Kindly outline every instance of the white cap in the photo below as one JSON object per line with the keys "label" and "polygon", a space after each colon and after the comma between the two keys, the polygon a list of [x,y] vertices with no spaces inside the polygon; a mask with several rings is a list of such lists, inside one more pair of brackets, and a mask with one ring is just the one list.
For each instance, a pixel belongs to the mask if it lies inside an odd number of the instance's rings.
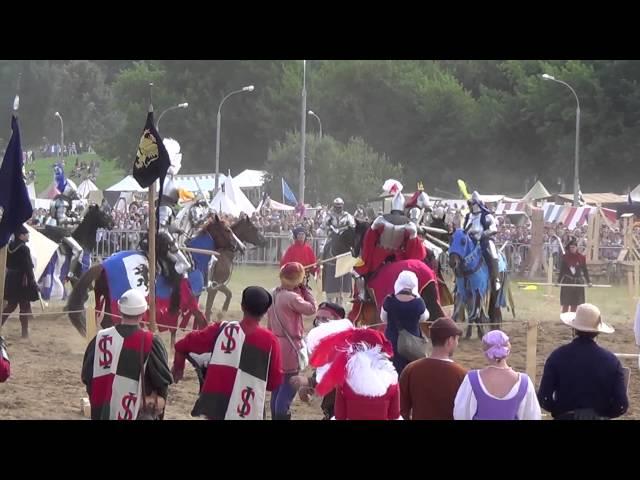
{"label": "white cap", "polygon": [[407,270],[403,270],[398,276],[395,282],[394,287],[394,292],[396,295],[405,290],[410,290],[413,295],[419,296],[418,284],[418,280],[417,276],[414,272]]}
{"label": "white cap", "polygon": [[118,305],[121,313],[130,316],[136,316],[141,315],[147,311],[148,305],[144,295],[139,289],[130,289],[124,293],[118,301]]}
{"label": "white cap", "polygon": [[334,206],[335,205],[344,205],[344,202],[342,198],[338,197],[333,201]]}
{"label": "white cap", "polygon": [[405,200],[404,196],[402,193],[398,192],[394,197],[392,200],[391,210],[396,211],[402,211],[404,210]]}

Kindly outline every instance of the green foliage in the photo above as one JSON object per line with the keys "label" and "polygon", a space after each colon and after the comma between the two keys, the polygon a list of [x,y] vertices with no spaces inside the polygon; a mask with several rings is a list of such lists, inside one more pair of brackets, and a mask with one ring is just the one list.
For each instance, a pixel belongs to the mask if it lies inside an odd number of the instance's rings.
{"label": "green foliage", "polygon": [[[306,144],[306,184],[305,198],[324,203],[328,203],[338,196],[342,197],[348,205],[355,207],[355,204],[380,193],[382,185],[387,178],[402,178],[402,166],[392,164],[386,156],[378,154],[360,138],[350,138],[346,144],[324,134],[321,140],[317,135],[307,135]],[[265,169],[273,175],[267,187],[275,199],[281,199],[281,178],[284,178],[297,196],[299,187],[300,132],[287,132],[284,142],[277,142],[270,151]]]}
{"label": "green foliage", "polygon": [[[333,153],[357,138],[393,166],[401,165],[405,182],[423,181],[428,191],[455,191],[455,179],[461,177],[481,191],[521,194],[536,176],[554,191],[560,180],[572,185],[576,107],[574,97],[565,86],[540,78],[543,72],[569,83],[577,92],[581,105],[580,173],[583,191],[621,191],[636,184],[640,175],[640,163],[635,160],[640,140],[640,61],[628,60],[440,60],[436,61],[378,60],[316,60],[307,62],[308,107],[321,117],[324,133],[334,137],[318,147]],[[18,74],[22,74],[20,117],[25,147],[40,145],[45,137],[51,142],[59,139],[60,127],[55,110],[64,116],[66,141],[90,142],[102,157],[114,159],[128,172],[146,116],[149,100],[149,82],[154,82],[153,101],[157,118],[168,107],[187,101],[190,108],[172,111],[162,118],[161,134],[178,139],[183,149],[183,172],[213,172],[217,109],[224,95],[253,83],[256,91],[235,95],[223,105],[221,129],[221,170],[238,173],[245,168],[264,168],[270,148],[272,156],[291,141],[288,133],[301,127],[302,60],[177,61],[83,60],[36,61],[0,61],[0,97],[8,114],[15,93]],[[326,194],[326,184],[342,184],[334,167],[321,187],[309,183],[306,197],[312,202]],[[309,149],[317,128],[316,119],[308,118]],[[297,181],[297,162],[291,164],[287,179],[291,185]],[[313,165],[307,166],[307,181],[312,182]],[[311,162],[320,153],[307,151]],[[298,156],[292,145],[292,161]]]}

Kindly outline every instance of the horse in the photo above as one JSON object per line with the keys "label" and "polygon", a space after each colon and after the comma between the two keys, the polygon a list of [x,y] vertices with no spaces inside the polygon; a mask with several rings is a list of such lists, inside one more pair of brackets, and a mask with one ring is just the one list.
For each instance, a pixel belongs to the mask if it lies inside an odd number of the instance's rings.
{"label": "horse", "polygon": [[[355,292],[352,308],[347,317],[357,326],[380,325],[380,310],[386,296],[394,293],[394,284],[400,272],[406,270],[413,271],[418,278],[418,288],[432,319],[443,317],[444,312],[440,303],[439,282],[434,272],[424,260],[412,259],[388,262],[384,264],[366,280],[367,292]],[[354,256],[359,256],[361,252],[362,241],[369,227],[369,223],[356,220],[356,228],[341,233],[341,242],[347,244],[351,249]]]}
{"label": "horse", "polygon": [[454,310],[452,317],[455,321],[464,320],[465,315],[468,320],[466,339],[471,338],[472,324],[476,323],[478,336],[482,338],[484,331],[482,324],[487,323],[493,323],[499,328],[502,321],[502,307],[507,307],[507,296],[509,301],[509,306],[515,319],[515,311],[507,276],[506,267],[506,260],[503,253],[499,251],[499,278],[501,286],[498,291],[491,287],[490,272],[483,256],[480,242],[476,242],[461,228],[455,230],[450,240],[449,257],[449,263],[455,275]]}
{"label": "horse", "polygon": [[268,242],[246,215],[230,226],[216,215],[205,225],[197,236],[187,242],[187,246],[214,250],[219,254],[211,272],[209,255],[192,254],[196,268],[202,272],[207,289],[207,298],[205,310],[205,316],[209,322],[216,294],[220,292],[226,297],[222,309],[223,313],[228,311],[233,294],[227,285],[230,280],[233,270],[233,262],[236,252],[244,252],[244,242],[263,248]]}
{"label": "horse", "polygon": [[[336,264],[336,260],[323,263],[322,280],[322,290],[326,295],[328,300],[343,305],[343,293],[352,294],[352,275],[349,273],[337,278],[335,276]],[[332,233],[325,242],[322,253],[322,261],[352,251],[352,246],[354,243],[356,232],[355,228],[349,227],[339,234]]]}
{"label": "horse", "polygon": [[[43,299],[48,300],[52,298],[62,300],[66,298],[65,281],[66,283],[72,253],[70,247],[61,240],[69,234],[68,230],[58,227],[47,226],[42,233],[55,242],[60,244],[38,281]],[[114,226],[114,221],[110,214],[96,205],[90,205],[81,222],[70,235],[83,249],[83,256],[81,265],[79,265],[81,272],[76,272],[76,279],[78,274],[87,270],[91,263],[91,252],[96,248],[96,233],[99,228],[111,230]],[[77,281],[73,280],[72,286]]]}
{"label": "horse", "polygon": [[[437,286],[438,290],[440,306],[448,306],[453,304],[453,297],[443,277],[440,261],[442,249],[428,240],[423,240],[427,250],[427,255],[423,261],[428,267],[436,273]],[[353,234],[353,255],[356,257],[360,256],[362,242],[367,231],[370,227],[370,223],[356,220],[356,227]]]}
{"label": "horse", "polygon": [[[65,308],[72,324],[82,336],[86,336],[86,319],[83,311],[90,286],[94,283],[97,319],[103,310],[105,314],[101,322],[101,328],[107,328],[120,321],[115,320],[119,314],[117,302],[121,295],[130,288],[138,288],[148,295],[148,262],[145,251],[121,251],[109,257],[100,264],[93,266],[82,275],[70,294]],[[156,320],[160,331],[170,330],[172,349],[175,344],[175,340],[177,328],[185,328],[191,318],[194,317],[194,328],[199,329],[207,326],[207,321],[199,308],[198,298],[204,287],[204,279],[201,271],[196,269],[188,273],[188,278],[180,278],[178,286],[172,285],[172,279],[168,279],[160,275],[156,276]],[[209,227],[209,234],[221,244],[225,245],[233,242],[233,234],[227,225],[216,217]],[[163,237],[159,236],[159,249],[166,248],[162,246]],[[181,314],[182,321],[178,326],[178,318]]]}

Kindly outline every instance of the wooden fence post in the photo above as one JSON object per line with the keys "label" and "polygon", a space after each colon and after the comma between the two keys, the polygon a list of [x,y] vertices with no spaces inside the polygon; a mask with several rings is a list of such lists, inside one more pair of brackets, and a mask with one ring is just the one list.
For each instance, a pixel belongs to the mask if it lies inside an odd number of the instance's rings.
{"label": "wooden fence post", "polygon": [[538,323],[537,321],[527,321],[526,324],[527,328],[526,339],[526,372],[535,386],[536,379],[537,363],[537,345]]}

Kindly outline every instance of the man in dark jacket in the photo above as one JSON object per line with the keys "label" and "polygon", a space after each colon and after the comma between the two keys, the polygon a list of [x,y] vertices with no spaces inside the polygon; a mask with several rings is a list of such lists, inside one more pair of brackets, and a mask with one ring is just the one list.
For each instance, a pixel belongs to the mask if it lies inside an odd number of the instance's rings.
{"label": "man in dark jacket", "polygon": [[25,244],[29,241],[29,232],[22,224],[14,234],[14,241],[9,244],[6,265],[6,273],[4,298],[9,304],[3,309],[2,326],[6,322],[9,315],[20,305],[20,320],[22,328],[22,338],[28,338],[28,323],[32,313],[30,302],[38,300],[39,296],[39,290],[34,275],[34,268],[29,247]]}
{"label": "man in dark jacket", "polygon": [[614,333],[614,328],[603,322],[598,308],[590,304],[578,305],[576,312],[568,312],[561,314],[561,320],[574,329],[575,337],[571,343],[562,346],[552,352],[546,361],[538,395],[540,406],[549,411],[556,420],[603,419],[615,418],[624,414],[628,408],[627,384],[623,367],[615,355],[596,344],[595,339],[598,333]]}

